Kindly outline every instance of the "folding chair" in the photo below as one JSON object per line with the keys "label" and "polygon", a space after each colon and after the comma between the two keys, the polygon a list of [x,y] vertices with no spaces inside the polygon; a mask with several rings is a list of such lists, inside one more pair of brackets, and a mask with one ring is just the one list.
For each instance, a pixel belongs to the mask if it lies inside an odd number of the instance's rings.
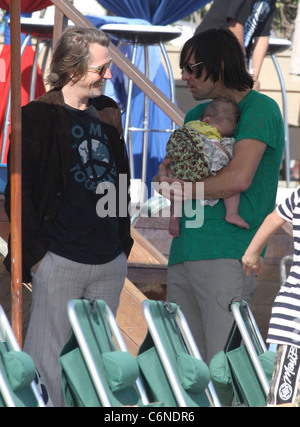
{"label": "folding chair", "polygon": [[210,381],[209,369],[202,360],[183,313],[177,305],[158,301],[144,300],[143,305],[143,311],[149,331],[147,336],[140,349],[137,359],[143,375],[143,381],[149,388],[153,399],[164,402],[166,406],[175,407],[201,407],[220,406],[218,398]]}
{"label": "folding chair", "polygon": [[210,364],[210,370],[213,382],[217,393],[222,404],[228,406],[232,405],[233,399],[236,405],[240,405],[253,407],[266,405],[266,400],[270,387],[270,383],[274,369],[275,357],[275,353],[267,350],[256,323],[253,315],[248,305],[245,301],[234,301],[231,305],[231,310],[234,317],[234,323],[224,350],[215,355]]}
{"label": "folding chair", "polygon": [[29,355],[21,351],[18,343],[12,330],[2,306],[0,306],[0,407],[44,407],[45,405],[34,380],[36,373],[36,369],[33,361]]}
{"label": "folding chair", "polygon": [[135,358],[128,352],[124,341],[113,314],[104,301],[99,300],[92,302],[83,299],[68,301],[68,314],[72,329],[71,335],[61,354],[60,359],[62,370],[62,378],[64,394],[67,406],[94,406],[109,407],[132,406],[146,406],[150,404],[139,375],[139,368]]}

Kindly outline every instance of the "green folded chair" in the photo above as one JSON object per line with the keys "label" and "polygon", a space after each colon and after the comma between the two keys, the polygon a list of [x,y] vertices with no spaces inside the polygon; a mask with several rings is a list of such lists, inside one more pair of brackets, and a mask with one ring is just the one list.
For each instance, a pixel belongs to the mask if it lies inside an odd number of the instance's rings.
{"label": "green folded chair", "polygon": [[269,391],[275,363],[275,353],[267,350],[252,313],[248,305],[245,301],[236,301],[232,303],[231,308],[234,318],[234,324],[224,350],[215,355],[210,364],[210,369],[212,380],[219,398],[223,406],[240,406],[253,407],[266,406],[266,399]]}
{"label": "green folded chair", "polygon": [[0,305],[0,407],[44,407],[45,405],[34,380],[36,376],[36,369],[33,361],[30,356],[21,350],[2,307]]}
{"label": "green folded chair", "polygon": [[177,305],[158,301],[145,300],[143,304],[143,312],[149,331],[138,353],[137,360],[143,375],[143,381],[147,386],[148,395],[155,401],[163,401],[167,407],[202,407],[221,406],[210,379],[210,373],[208,367],[202,360],[184,316],[180,309]]}
{"label": "green folded chair", "polygon": [[114,316],[104,301],[99,300],[92,302],[83,299],[68,301],[68,314],[72,329],[71,335],[60,356],[60,362],[62,370],[62,383],[66,405],[70,407],[109,407],[162,405],[158,403],[150,404],[142,383],[140,379],[140,372],[136,359],[128,352]]}

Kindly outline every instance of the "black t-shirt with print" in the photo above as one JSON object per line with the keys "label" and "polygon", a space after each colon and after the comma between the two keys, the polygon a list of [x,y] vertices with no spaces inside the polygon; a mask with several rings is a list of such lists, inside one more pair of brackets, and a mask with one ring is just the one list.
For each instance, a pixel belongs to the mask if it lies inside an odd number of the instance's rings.
{"label": "black t-shirt with print", "polygon": [[236,20],[236,21],[244,26],[244,40],[247,56],[248,58],[251,50],[253,37],[266,36],[270,35],[270,31],[276,6],[276,0],[214,0],[214,2],[196,30],[195,34],[205,31],[212,28],[227,28],[230,19]]}
{"label": "black t-shirt with print", "polygon": [[114,157],[107,136],[103,132],[99,116],[94,106],[90,105],[86,110],[82,111],[66,106],[68,112],[70,124],[72,145],[72,165],[70,169],[68,182],[61,206],[48,230],[48,234],[50,241],[50,251],[73,261],[88,264],[101,264],[111,261],[120,254],[123,250],[118,231],[117,204],[117,187],[118,183]]}

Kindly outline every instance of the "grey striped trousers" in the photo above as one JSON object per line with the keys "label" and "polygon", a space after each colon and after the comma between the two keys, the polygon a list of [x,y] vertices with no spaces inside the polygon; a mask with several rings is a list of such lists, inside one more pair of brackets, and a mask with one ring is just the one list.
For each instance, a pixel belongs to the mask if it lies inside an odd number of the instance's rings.
{"label": "grey striped trousers", "polygon": [[71,329],[67,314],[67,304],[70,299],[86,298],[90,300],[101,299],[105,301],[112,311],[116,314],[120,299],[120,296],[127,273],[127,261],[124,252],[115,259],[105,264],[97,265],[89,265],[74,262],[49,252],[48,251],[32,278],[33,296],[29,326],[24,345],[24,351],[31,355],[47,389],[54,406],[59,407],[64,406],[61,382],[59,355],[70,334]]}

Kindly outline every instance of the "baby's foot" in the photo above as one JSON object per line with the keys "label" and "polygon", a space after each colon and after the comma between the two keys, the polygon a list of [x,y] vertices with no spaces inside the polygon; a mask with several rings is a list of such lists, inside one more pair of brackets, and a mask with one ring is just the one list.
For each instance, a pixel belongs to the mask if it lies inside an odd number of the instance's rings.
{"label": "baby's foot", "polygon": [[238,227],[246,229],[250,229],[249,228],[248,222],[247,224],[238,214],[234,215],[234,214],[226,215],[225,219],[227,221],[225,222],[231,223],[238,226]]}

